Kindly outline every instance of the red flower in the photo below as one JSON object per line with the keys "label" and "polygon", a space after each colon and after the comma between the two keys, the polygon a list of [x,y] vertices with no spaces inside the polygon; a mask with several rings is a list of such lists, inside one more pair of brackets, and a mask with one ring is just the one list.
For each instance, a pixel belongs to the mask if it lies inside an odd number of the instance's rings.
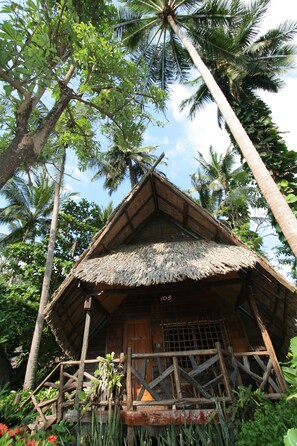
{"label": "red flower", "polygon": [[47,441],[51,443],[55,443],[58,439],[58,437],[54,435],[49,435],[51,436],[47,437]]}
{"label": "red flower", "polygon": [[9,436],[12,438],[19,434],[22,434],[24,432],[24,428],[21,426],[19,426],[13,429],[9,430]]}
{"label": "red flower", "polygon": [[29,440],[28,443],[27,443],[23,446],[36,446],[36,441],[34,440]]}
{"label": "red flower", "polygon": [[0,423],[0,437],[3,436],[7,431],[8,433],[8,427],[4,424]]}

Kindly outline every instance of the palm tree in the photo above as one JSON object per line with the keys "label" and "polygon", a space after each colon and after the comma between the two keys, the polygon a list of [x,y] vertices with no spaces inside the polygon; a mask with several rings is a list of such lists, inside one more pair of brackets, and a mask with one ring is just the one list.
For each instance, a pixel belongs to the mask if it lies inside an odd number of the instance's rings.
{"label": "palm tree", "polygon": [[[212,18],[224,20],[229,12],[225,1],[217,0],[210,0],[201,4],[201,2],[192,0],[150,0],[146,2],[139,0],[127,0],[128,11],[121,14],[118,27],[125,41],[132,49],[139,48],[143,52],[138,56],[140,60],[147,61],[152,73],[161,75],[161,84],[165,85],[165,76],[175,68],[176,78],[182,78],[188,66],[184,58],[179,63],[179,57],[182,53],[181,46],[176,42],[178,37],[195,65],[209,90],[254,176],[261,191],[272,211],[294,253],[297,257],[297,220],[276,185],[254,146],[217,83],[211,73],[202,60],[189,36],[191,30],[194,26],[201,31],[203,38],[203,23],[207,27]],[[238,0],[230,2],[232,15],[237,11],[236,16],[244,10]],[[253,3],[254,9],[261,8],[263,14],[267,8],[269,0],[259,0]],[[170,75],[169,80],[174,76]],[[159,66],[156,61],[160,62]]]}
{"label": "palm tree", "polygon": [[150,166],[156,161],[157,157],[151,153],[157,148],[155,146],[135,147],[128,143],[118,142],[117,135],[115,134],[113,143],[107,152],[101,154],[99,160],[94,163],[93,167],[98,169],[93,178],[95,180],[101,177],[105,178],[103,187],[109,190],[110,195],[116,190],[125,178],[129,177],[132,189],[137,184],[142,176],[145,172],[145,166]]}
{"label": "palm tree", "polygon": [[52,182],[44,169],[40,169],[33,172],[33,181],[28,181],[20,176],[16,176],[7,182],[0,192],[1,196],[6,200],[7,204],[0,209],[0,223],[9,225],[9,234],[3,237],[0,242],[0,246],[4,246],[10,243],[14,243],[20,241],[34,241],[40,230],[40,229],[50,225],[50,217],[53,206],[53,199],[55,184],[53,180]]}
{"label": "palm tree", "polygon": [[[297,32],[297,27],[295,23],[285,23],[259,36],[258,27],[262,12],[261,7],[255,10],[250,6],[246,5],[244,14],[227,24],[207,31],[205,38],[212,45],[202,47],[203,57],[219,85],[241,121],[250,137],[276,182],[283,180],[289,181],[291,189],[294,183],[294,174],[297,169],[297,153],[288,150],[284,141],[277,127],[273,122],[269,108],[258,96],[258,91],[278,92],[283,83],[280,77],[286,69],[292,68],[294,61],[294,52],[295,48],[291,43]],[[197,80],[199,87],[192,97],[182,102],[182,108],[190,104],[190,115],[192,116],[212,99],[208,89],[201,79]]]}
{"label": "palm tree", "polygon": [[216,218],[224,223],[246,243],[254,249],[260,250],[262,240],[255,231],[250,229],[250,224],[252,219],[250,213],[250,208],[261,206],[255,193],[250,181],[250,175],[245,171],[241,165],[237,167],[237,163],[234,149],[230,146],[225,154],[218,154],[211,146],[207,159],[199,152],[196,159],[198,162],[198,171],[191,175],[192,188],[190,192],[194,192],[198,193],[198,200],[203,207],[213,214]]}

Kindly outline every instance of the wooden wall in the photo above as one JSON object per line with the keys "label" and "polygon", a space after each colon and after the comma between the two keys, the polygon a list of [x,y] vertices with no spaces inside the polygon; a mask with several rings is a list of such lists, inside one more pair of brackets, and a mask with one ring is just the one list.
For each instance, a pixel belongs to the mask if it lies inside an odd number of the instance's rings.
{"label": "wooden wall", "polygon": [[224,319],[229,343],[235,351],[246,351],[250,348],[247,337],[235,308],[238,293],[241,287],[225,286],[220,288],[216,287],[199,289],[192,291],[186,293],[182,291],[167,295],[157,294],[130,295],[126,299],[117,309],[112,315],[108,324],[107,333],[106,352],[114,351],[117,355],[124,351],[124,333],[125,321],[138,320],[150,320],[151,328],[151,351],[156,352],[163,350],[161,331],[161,324],[163,323],[183,321],[212,320]]}

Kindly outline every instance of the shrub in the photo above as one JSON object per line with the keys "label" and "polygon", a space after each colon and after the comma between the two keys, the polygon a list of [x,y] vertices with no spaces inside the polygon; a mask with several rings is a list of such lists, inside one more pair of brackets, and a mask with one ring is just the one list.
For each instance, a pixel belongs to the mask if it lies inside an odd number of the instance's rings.
{"label": "shrub", "polygon": [[267,401],[261,404],[255,411],[253,418],[247,421],[243,421],[239,429],[236,442],[236,446],[256,446],[260,445],[279,446],[284,444],[283,441],[284,436],[289,428],[297,427],[297,400],[288,400],[284,398],[277,403],[274,403]]}

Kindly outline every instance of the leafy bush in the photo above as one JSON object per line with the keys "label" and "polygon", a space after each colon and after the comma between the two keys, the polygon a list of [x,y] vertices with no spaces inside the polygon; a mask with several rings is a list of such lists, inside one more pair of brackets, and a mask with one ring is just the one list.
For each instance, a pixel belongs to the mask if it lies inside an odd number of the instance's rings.
{"label": "leafy bush", "polygon": [[274,403],[267,401],[261,404],[256,410],[252,419],[247,421],[243,421],[240,427],[237,437],[236,446],[256,446],[260,445],[279,446],[284,444],[283,441],[284,436],[290,428],[297,427],[297,401],[293,399],[289,401],[285,398],[277,403]]}
{"label": "leafy bush", "polygon": [[[28,392],[21,391],[18,393],[13,391],[11,392],[6,386],[0,389],[0,422],[8,425],[9,426],[15,426],[21,424],[26,424],[30,422],[34,416],[32,412],[32,406],[26,405],[23,404],[28,397],[29,396]],[[18,401],[16,404],[16,397],[18,394]]]}

